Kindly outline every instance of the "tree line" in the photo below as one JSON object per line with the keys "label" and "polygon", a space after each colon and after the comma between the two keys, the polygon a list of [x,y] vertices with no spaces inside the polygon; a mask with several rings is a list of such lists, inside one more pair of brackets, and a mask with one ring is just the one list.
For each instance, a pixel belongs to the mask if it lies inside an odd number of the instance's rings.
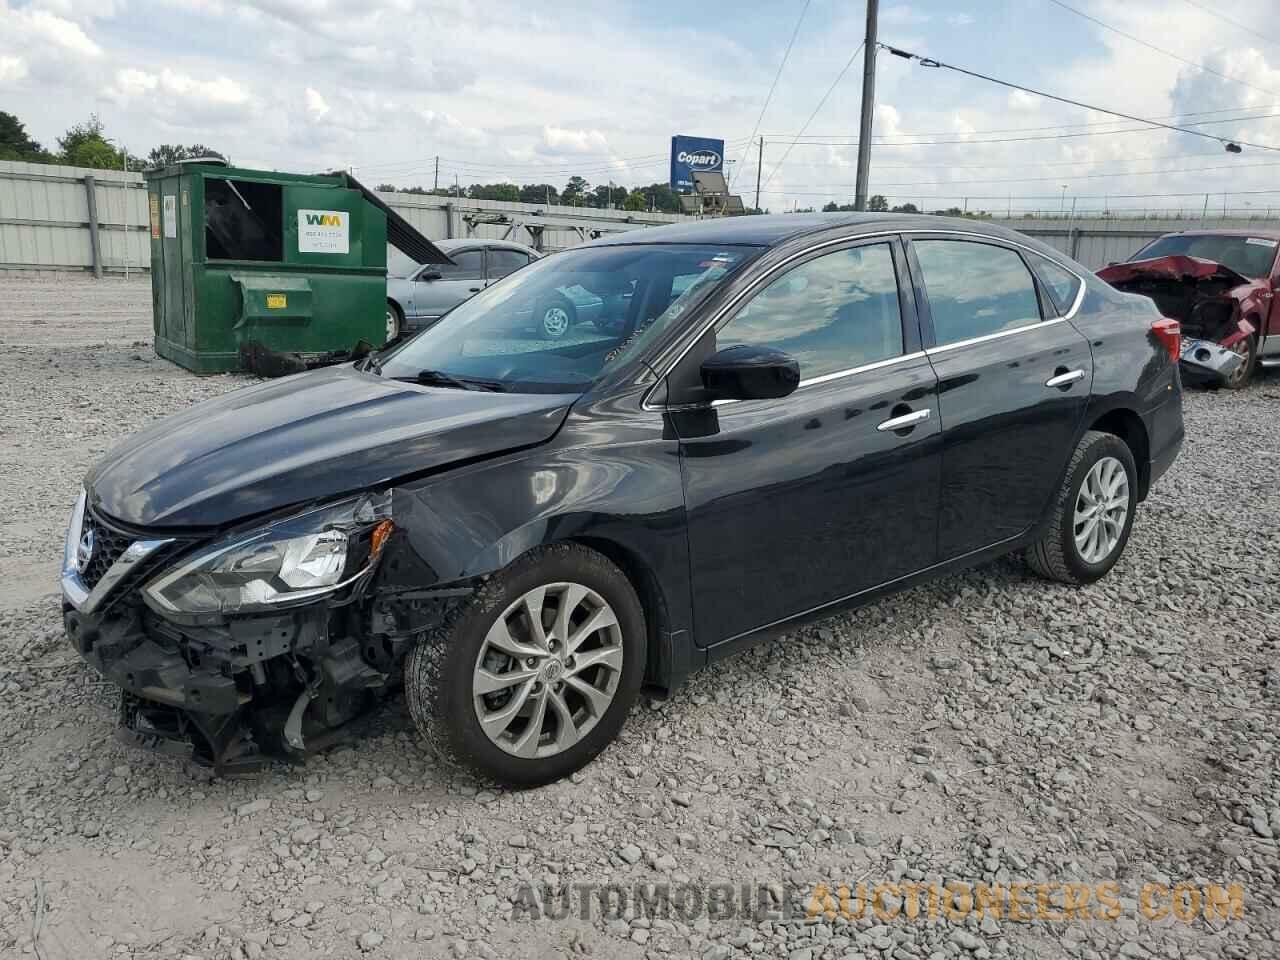
{"label": "tree line", "polygon": [[577,206],[601,209],[679,213],[682,208],[677,194],[664,182],[629,188],[611,183],[592,185],[582,176],[572,176],[561,189],[550,183],[518,184],[510,182],[476,183],[465,186],[426,188],[420,186],[398,187],[389,183],[379,183],[375,189],[379,191],[453,197],[460,196],[468,199],[519,202],[535,204]]}
{"label": "tree line", "polygon": [[0,160],[58,164],[89,168],[138,171],[163,167],[178,161],[210,156],[230,161],[224,153],[201,144],[161,144],[152,148],[145,154],[130,153],[107,137],[102,122],[92,113],[86,121],[73,125],[57,140],[57,150],[48,149],[29,135],[23,122],[11,113],[0,111]]}

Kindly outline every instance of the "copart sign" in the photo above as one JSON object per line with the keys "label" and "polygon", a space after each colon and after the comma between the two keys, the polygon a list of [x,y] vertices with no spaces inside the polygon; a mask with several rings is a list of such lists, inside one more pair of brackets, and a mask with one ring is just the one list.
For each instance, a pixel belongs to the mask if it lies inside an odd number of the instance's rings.
{"label": "copart sign", "polygon": [[724,156],[724,140],[678,135],[671,138],[670,185],[675,192],[687,192],[693,190],[692,172],[723,172]]}

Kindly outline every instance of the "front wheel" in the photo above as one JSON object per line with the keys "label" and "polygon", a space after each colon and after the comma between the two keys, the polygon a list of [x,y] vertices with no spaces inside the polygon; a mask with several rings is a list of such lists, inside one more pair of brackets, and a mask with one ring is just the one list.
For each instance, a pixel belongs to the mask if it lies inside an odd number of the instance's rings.
{"label": "front wheel", "polygon": [[604,556],[576,544],[558,544],[533,550],[493,577],[433,634],[422,638],[408,656],[405,669],[406,698],[415,726],[442,758],[461,763],[485,777],[516,787],[534,786],[560,779],[587,764],[618,734],[640,689],[645,657],[645,620],[638,598],[624,574]]}
{"label": "front wheel", "polygon": [[569,331],[576,321],[576,310],[570,301],[563,297],[557,296],[541,303],[536,310],[535,317],[539,332],[544,338],[554,340],[562,339]]}
{"label": "front wheel", "polygon": [[1052,519],[1042,538],[1027,550],[1026,559],[1032,570],[1046,578],[1073,584],[1089,584],[1103,577],[1119,559],[1129,538],[1137,503],[1137,472],[1131,450],[1115,435],[1088,430],[1075,449],[1062,486],[1054,503]]}
{"label": "front wheel", "polygon": [[1242,362],[1224,382],[1223,386],[1229,389],[1241,389],[1248,384],[1256,362],[1257,350],[1257,336],[1247,336],[1229,348],[1242,357]]}

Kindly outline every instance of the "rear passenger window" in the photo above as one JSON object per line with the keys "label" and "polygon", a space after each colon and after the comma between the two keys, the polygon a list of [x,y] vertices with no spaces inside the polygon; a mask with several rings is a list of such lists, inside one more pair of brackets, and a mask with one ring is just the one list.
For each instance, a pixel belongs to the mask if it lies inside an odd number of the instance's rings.
{"label": "rear passenger window", "polygon": [[921,267],[938,346],[1018,328],[1042,320],[1033,278],[1017,252],[990,244],[947,240],[919,240],[912,243]]}
{"label": "rear passenger window", "polygon": [[837,251],[809,261],[787,272],[753,297],[717,335],[717,350],[740,344],[769,346],[786,352],[798,361],[802,379],[814,378],[900,355],[904,350],[896,273],[889,244],[873,244]]}
{"label": "rear passenger window", "polygon": [[1061,316],[1069,312],[1074,303],[1082,282],[1079,277],[1045,257],[1035,256],[1034,260],[1037,270],[1049,293],[1050,298]]}

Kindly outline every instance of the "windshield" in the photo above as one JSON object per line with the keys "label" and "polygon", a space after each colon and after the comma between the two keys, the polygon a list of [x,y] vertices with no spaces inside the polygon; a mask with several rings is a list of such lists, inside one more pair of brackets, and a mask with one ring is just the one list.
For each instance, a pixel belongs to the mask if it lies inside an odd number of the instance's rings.
{"label": "windshield", "polygon": [[705,299],[725,276],[761,251],[757,247],[672,244],[638,244],[579,248],[539,260],[456,307],[427,331],[377,358],[373,366],[384,376],[417,379],[437,384],[530,393],[583,392],[604,373],[641,352],[681,315]]}
{"label": "windshield", "polygon": [[1133,260],[1144,260],[1176,255],[1190,256],[1219,263],[1246,278],[1261,278],[1269,275],[1275,258],[1277,241],[1273,239],[1250,237],[1238,235],[1177,235],[1160,238],[1134,255]]}

